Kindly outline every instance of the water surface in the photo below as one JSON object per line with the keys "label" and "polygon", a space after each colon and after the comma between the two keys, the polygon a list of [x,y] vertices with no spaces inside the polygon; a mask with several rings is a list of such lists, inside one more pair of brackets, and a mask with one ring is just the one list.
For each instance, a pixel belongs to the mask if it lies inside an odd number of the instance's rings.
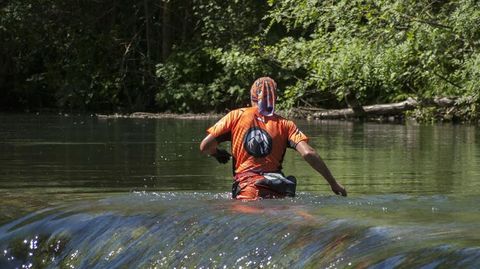
{"label": "water surface", "polygon": [[333,196],[324,180],[317,174],[292,150],[288,150],[284,162],[284,171],[299,178],[298,197],[291,199],[261,201],[246,203],[230,200],[231,164],[221,165],[199,153],[198,146],[212,120],[194,120],[98,119],[93,116],[27,115],[0,115],[0,268],[30,267],[111,268],[118,266],[152,268],[192,267],[279,268],[289,267],[342,268],[478,268],[480,264],[480,209],[480,134],[477,127],[449,125],[397,125],[369,123],[299,121],[298,124],[338,179],[350,191],[347,198]]}

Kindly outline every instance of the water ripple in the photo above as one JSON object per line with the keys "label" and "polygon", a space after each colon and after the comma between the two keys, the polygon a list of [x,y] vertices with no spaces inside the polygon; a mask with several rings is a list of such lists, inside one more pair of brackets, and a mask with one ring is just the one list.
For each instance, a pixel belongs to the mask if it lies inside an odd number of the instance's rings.
{"label": "water ripple", "polygon": [[[432,268],[439,267],[462,268],[477,268],[480,264],[479,231],[470,218],[458,213],[458,206],[477,200],[473,197],[461,199],[442,196],[379,195],[345,199],[340,197],[318,196],[303,194],[299,198],[250,202],[241,202],[228,199],[229,193],[187,192],[135,192],[128,195],[92,201],[77,202],[32,213],[0,227],[0,268],[119,268],[303,268],[307,267],[322,268]],[[418,218],[410,222],[397,220],[416,211],[425,214],[433,214],[429,222]],[[382,206],[390,209],[387,213],[379,211]],[[435,212],[431,211],[432,205],[439,209]]]}

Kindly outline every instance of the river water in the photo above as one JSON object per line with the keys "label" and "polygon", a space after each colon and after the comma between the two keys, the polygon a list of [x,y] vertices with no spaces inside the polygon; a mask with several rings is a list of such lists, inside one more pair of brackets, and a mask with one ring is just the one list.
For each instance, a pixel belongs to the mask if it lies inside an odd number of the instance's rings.
{"label": "river water", "polygon": [[0,268],[480,268],[480,128],[471,126],[406,124],[402,125],[369,123],[302,121],[297,123],[338,179],[350,191],[347,198],[332,195],[326,183],[292,150],[288,150],[284,162],[284,172],[298,178],[297,198],[243,202],[230,200],[231,164],[221,165],[199,153],[198,146],[212,120],[99,119],[85,116],[27,114],[23,115],[0,115]]}

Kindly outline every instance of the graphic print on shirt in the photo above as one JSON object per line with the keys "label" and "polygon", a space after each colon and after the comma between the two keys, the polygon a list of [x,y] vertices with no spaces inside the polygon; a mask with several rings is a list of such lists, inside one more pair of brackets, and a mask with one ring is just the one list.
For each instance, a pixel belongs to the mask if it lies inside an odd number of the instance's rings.
{"label": "graphic print on shirt", "polygon": [[247,152],[251,155],[255,157],[264,157],[270,154],[272,150],[272,139],[270,135],[264,130],[258,127],[251,127],[246,133],[244,139],[244,147]]}

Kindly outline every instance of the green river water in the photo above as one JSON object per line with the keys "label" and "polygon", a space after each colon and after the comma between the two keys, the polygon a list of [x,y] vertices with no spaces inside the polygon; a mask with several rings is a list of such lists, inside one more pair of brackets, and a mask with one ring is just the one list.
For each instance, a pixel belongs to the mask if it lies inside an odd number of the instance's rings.
{"label": "green river water", "polygon": [[213,159],[201,155],[198,149],[199,143],[214,120],[133,119],[100,119],[90,116],[40,115],[32,114],[16,115],[2,114],[0,121],[0,268],[430,268],[480,268],[480,129],[476,126],[356,123],[339,121],[297,121],[298,125],[325,161],[337,179],[348,189],[349,197],[334,196],[321,176],[308,166],[294,150],[288,150],[284,160],[284,172],[298,178],[297,197],[290,199],[257,201],[248,203],[230,200],[231,164],[220,165]]}

